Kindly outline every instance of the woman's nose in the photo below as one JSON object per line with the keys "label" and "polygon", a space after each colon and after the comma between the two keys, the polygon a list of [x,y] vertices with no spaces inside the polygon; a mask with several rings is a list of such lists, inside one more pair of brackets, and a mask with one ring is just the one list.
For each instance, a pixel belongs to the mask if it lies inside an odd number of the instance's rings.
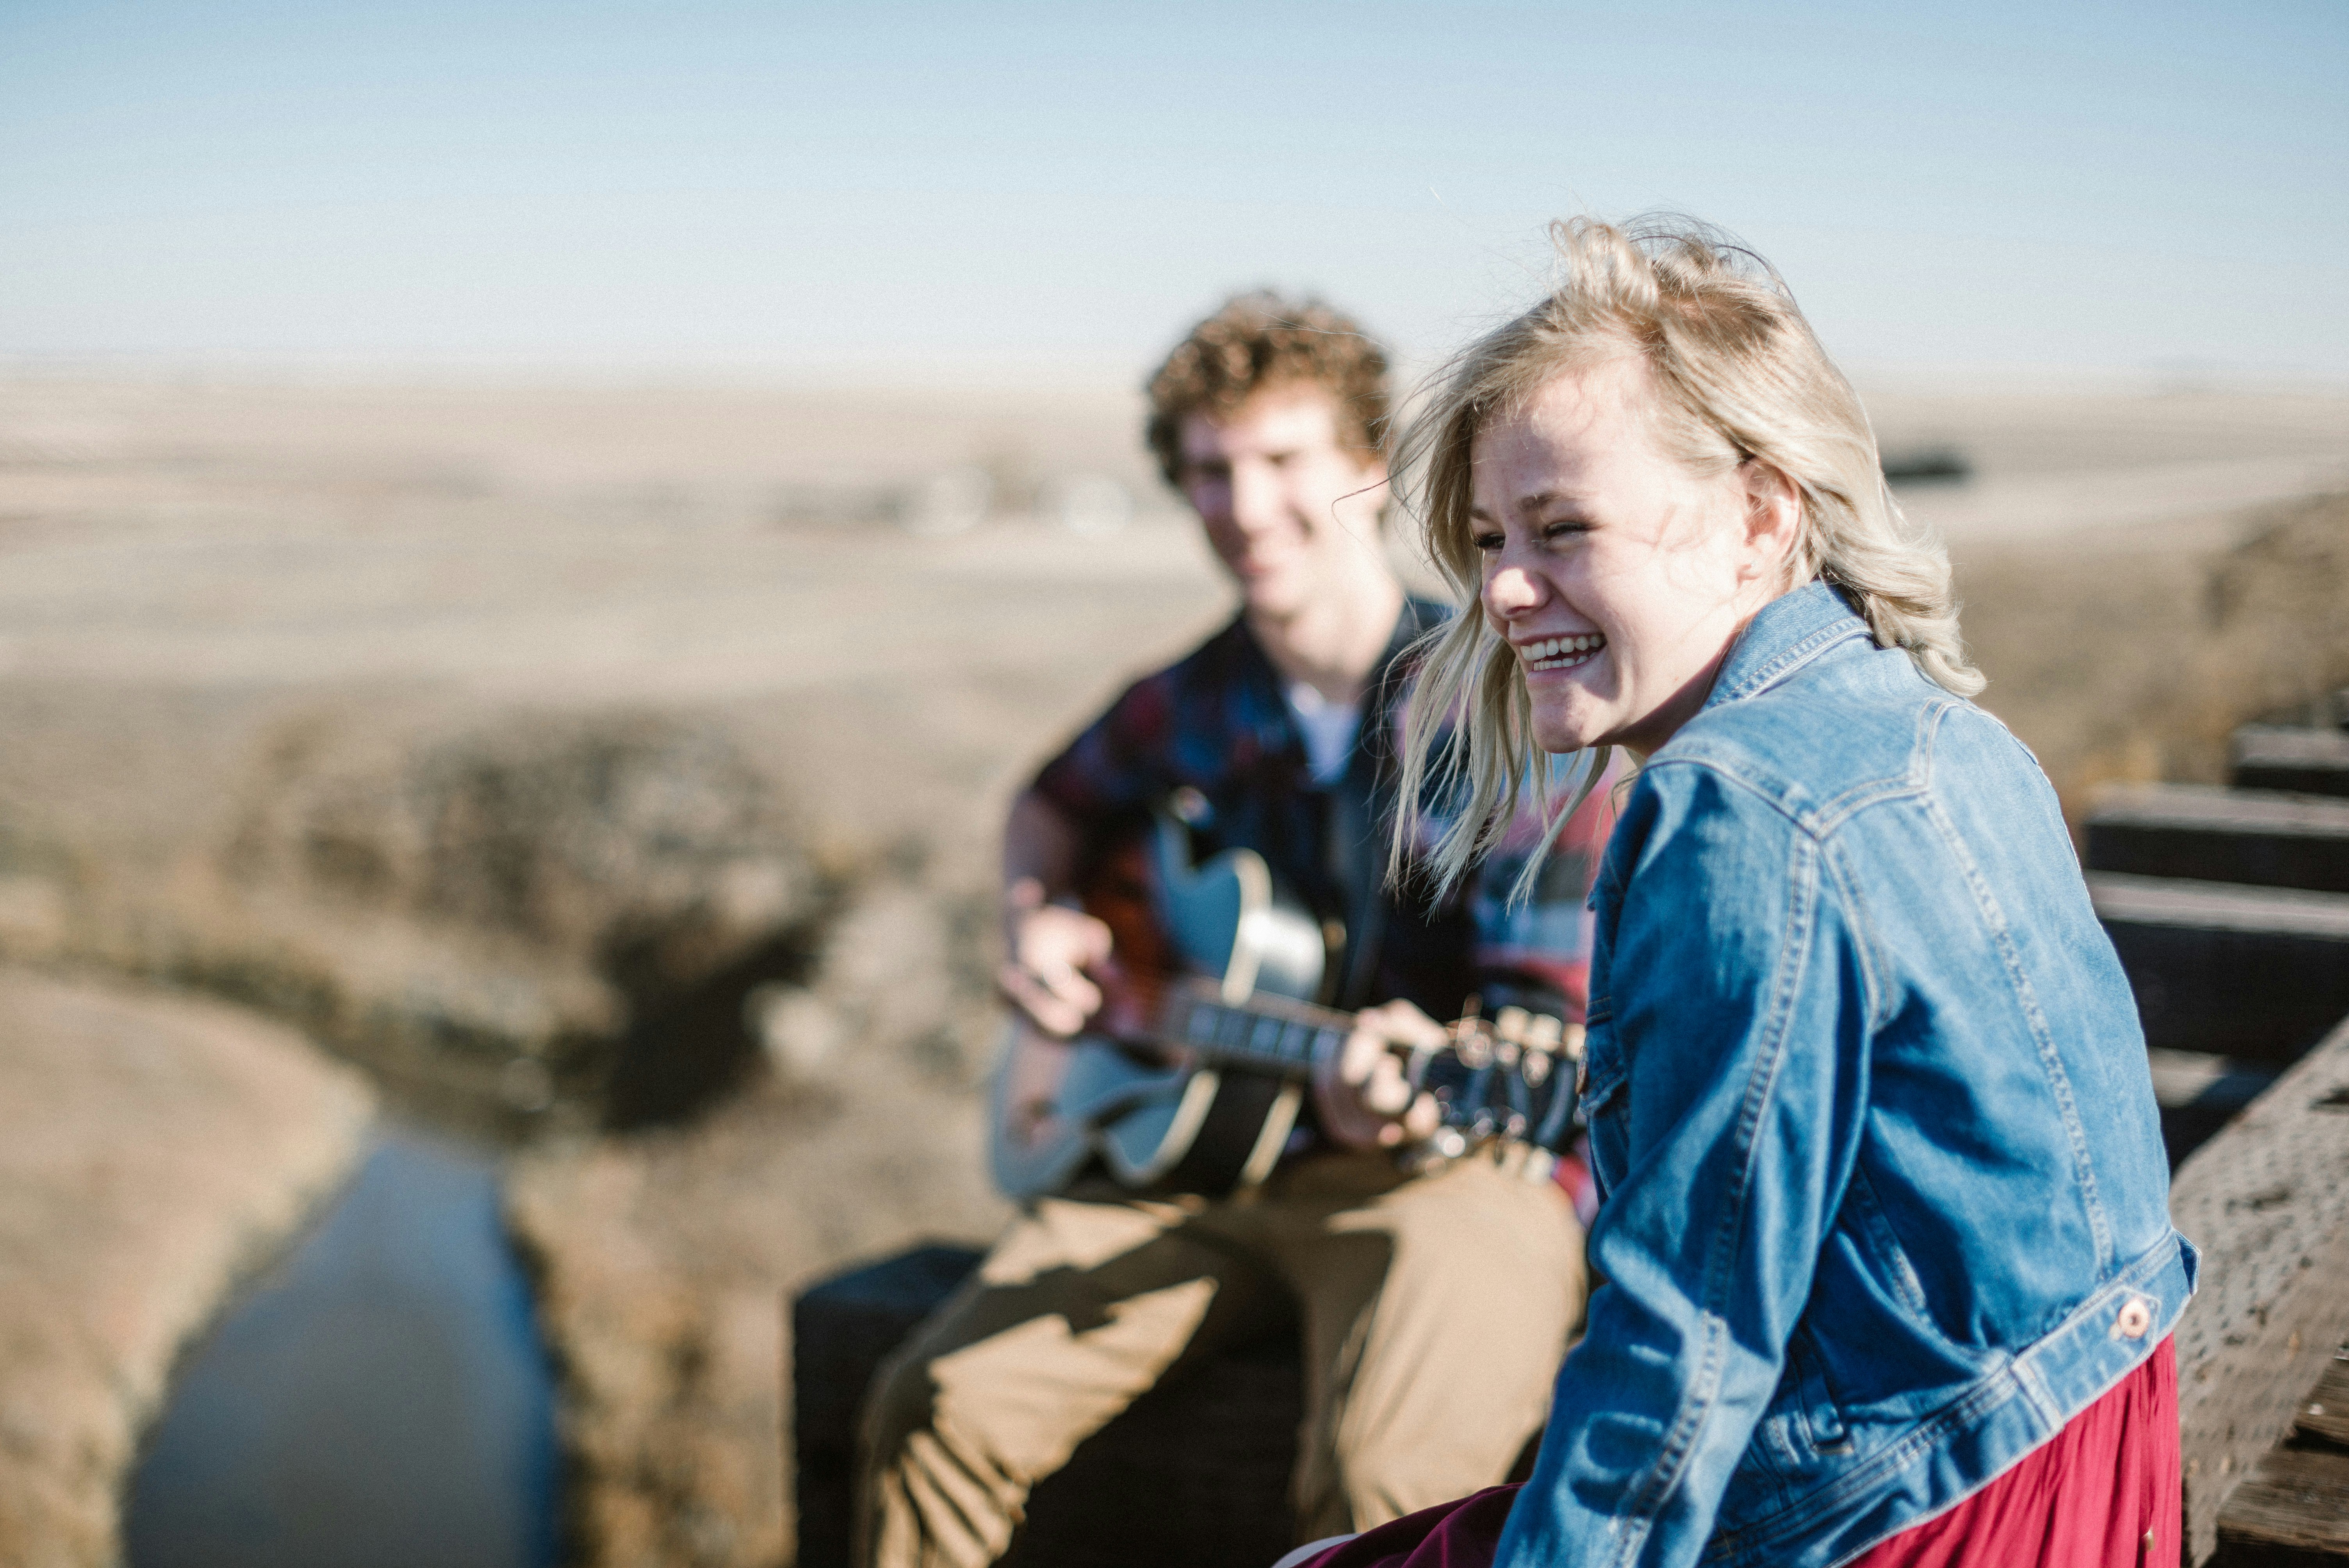
{"label": "woman's nose", "polygon": [[1524,614],[1539,605],[1543,597],[1541,585],[1534,576],[1520,567],[1509,566],[1495,570],[1486,581],[1483,596],[1488,612],[1499,618],[1511,618]]}

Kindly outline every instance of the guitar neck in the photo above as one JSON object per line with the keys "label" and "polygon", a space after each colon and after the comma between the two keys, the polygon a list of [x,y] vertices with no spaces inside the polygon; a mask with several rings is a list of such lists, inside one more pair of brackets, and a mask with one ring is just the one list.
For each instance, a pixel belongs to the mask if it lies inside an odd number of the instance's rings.
{"label": "guitar neck", "polygon": [[1272,995],[1254,995],[1243,1004],[1226,1003],[1213,981],[1185,980],[1171,987],[1161,1012],[1160,1037],[1166,1044],[1190,1049],[1206,1062],[1300,1079],[1309,1077],[1319,1054],[1337,1047],[1353,1029],[1354,1015]]}

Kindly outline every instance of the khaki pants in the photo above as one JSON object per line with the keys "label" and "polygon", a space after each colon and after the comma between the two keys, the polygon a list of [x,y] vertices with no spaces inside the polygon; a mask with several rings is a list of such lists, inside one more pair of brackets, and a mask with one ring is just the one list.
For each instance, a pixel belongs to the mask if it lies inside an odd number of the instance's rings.
{"label": "khaki pants", "polygon": [[982,1568],[1006,1551],[1032,1487],[1175,1366],[1259,1335],[1295,1310],[1302,1319],[1307,1405],[1293,1488],[1299,1541],[1362,1529],[1497,1482],[1546,1415],[1551,1383],[1583,1305],[1582,1235],[1557,1188],[1470,1160],[1427,1177],[1402,1178],[1384,1156],[1324,1152],[1292,1163],[1246,1202],[1143,1201],[1108,1188],[1041,1202],[1006,1233],[976,1274],[877,1375],[865,1413],[859,1504],[863,1561],[878,1568]]}

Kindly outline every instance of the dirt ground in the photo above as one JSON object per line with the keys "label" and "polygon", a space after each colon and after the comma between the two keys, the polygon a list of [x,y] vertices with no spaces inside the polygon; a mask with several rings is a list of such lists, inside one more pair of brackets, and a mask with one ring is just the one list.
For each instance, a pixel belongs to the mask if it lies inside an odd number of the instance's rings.
{"label": "dirt ground", "polygon": [[2231,729],[2251,718],[2277,715],[2296,722],[2327,722],[2349,675],[2349,491],[2250,507],[2201,526],[2136,542],[2102,529],[2051,543],[1979,544],[1954,551],[1969,644],[1992,684],[1980,700],[2033,747],[2076,824],[2105,782],[2162,779],[2224,782]]}
{"label": "dirt ground", "polygon": [[[920,1236],[985,1237],[1003,1212],[980,1178],[976,1094],[998,1026],[986,994],[992,829],[1021,773],[1130,676],[1181,649],[1228,613],[1207,557],[1145,468],[1132,394],[792,394],[727,388],[330,386],[17,378],[0,388],[0,957],[135,974],[228,995],[294,1021],[412,1105],[502,1128],[517,1140],[510,1206],[562,1372],[577,1562],[771,1565],[790,1561],[783,1303],[797,1284]],[[1904,504],[1950,539],[1990,707],[2034,747],[2075,817],[2106,779],[2219,776],[2229,727],[2349,683],[2349,502],[2309,499],[2349,488],[2349,397],[1886,392],[1872,400],[1888,451],[1955,447],[1973,463],[1965,483],[1904,490]]]}

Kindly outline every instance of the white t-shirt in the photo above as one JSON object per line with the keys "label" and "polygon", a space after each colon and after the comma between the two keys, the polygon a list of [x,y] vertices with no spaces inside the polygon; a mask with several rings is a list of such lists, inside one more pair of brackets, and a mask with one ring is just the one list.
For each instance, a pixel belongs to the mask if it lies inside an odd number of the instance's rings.
{"label": "white t-shirt", "polygon": [[1335,783],[1345,774],[1360,727],[1361,710],[1360,703],[1331,703],[1309,684],[1299,682],[1286,687],[1284,698],[1299,729],[1307,753],[1309,772],[1316,785],[1327,787]]}

